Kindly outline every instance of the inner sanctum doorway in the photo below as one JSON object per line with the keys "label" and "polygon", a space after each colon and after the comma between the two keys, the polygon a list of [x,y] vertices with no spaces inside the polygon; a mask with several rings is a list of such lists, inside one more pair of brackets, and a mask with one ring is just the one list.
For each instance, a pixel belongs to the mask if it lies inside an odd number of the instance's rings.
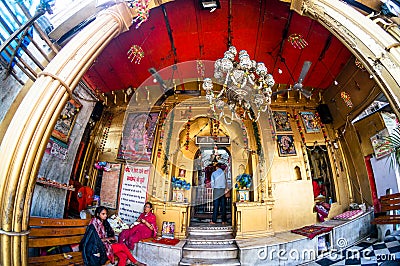
{"label": "inner sanctum doorway", "polygon": [[[215,166],[218,162],[222,164],[222,170],[224,170],[227,181],[227,186],[232,189],[231,158],[230,153],[226,147],[219,147],[217,145],[213,146],[200,147],[195,156],[195,171],[192,182],[193,186],[192,193],[192,208],[191,223],[207,223],[211,221],[213,210],[213,190],[211,187],[211,173],[216,170]],[[232,220],[232,199],[229,193],[225,195],[226,205],[228,224],[231,224]],[[221,223],[221,211],[217,219],[217,223]]]}

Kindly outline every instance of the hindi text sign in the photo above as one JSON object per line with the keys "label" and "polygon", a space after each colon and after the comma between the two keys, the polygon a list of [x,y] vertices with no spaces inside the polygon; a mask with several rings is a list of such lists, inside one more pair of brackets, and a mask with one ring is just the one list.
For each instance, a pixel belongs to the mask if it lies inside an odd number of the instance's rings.
{"label": "hindi text sign", "polygon": [[147,196],[147,192],[148,180],[150,172],[150,166],[126,165],[124,169],[124,174],[121,189],[120,198],[119,215],[124,222],[128,224],[134,223],[143,211],[143,207],[146,201]]}

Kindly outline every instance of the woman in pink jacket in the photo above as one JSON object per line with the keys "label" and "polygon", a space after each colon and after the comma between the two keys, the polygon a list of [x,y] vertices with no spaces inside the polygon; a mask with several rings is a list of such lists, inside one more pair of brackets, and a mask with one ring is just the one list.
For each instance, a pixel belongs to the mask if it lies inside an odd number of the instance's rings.
{"label": "woman in pink jacket", "polygon": [[119,235],[118,240],[119,243],[124,243],[129,249],[133,250],[136,242],[137,244],[140,240],[156,236],[157,232],[156,220],[156,216],[152,212],[152,205],[149,201],[144,206],[144,212],[140,214],[137,220],[137,224],[132,227],[133,228],[123,230]]}

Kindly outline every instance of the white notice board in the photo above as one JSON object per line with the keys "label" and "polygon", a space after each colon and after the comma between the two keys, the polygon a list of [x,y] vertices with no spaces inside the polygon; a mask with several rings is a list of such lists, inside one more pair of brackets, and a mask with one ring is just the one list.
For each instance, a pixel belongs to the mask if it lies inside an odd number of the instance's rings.
{"label": "white notice board", "polygon": [[124,169],[124,173],[122,183],[120,197],[120,203],[119,210],[118,214],[125,223],[130,224],[136,221],[139,216],[143,211],[143,207],[146,202],[147,198],[147,190],[148,182],[150,171],[150,166],[126,165]]}

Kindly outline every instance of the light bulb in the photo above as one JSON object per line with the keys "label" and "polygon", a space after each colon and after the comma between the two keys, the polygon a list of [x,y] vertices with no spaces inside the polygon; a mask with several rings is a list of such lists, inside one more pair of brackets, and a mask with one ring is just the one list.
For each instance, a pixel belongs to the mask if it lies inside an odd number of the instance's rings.
{"label": "light bulb", "polygon": [[282,74],[283,71],[279,68],[278,69],[278,73],[281,74]]}
{"label": "light bulb", "polygon": [[337,86],[338,85],[338,81],[336,80],[334,80],[334,85]]}
{"label": "light bulb", "polygon": [[372,79],[373,78],[373,74],[370,74],[369,78]]}

